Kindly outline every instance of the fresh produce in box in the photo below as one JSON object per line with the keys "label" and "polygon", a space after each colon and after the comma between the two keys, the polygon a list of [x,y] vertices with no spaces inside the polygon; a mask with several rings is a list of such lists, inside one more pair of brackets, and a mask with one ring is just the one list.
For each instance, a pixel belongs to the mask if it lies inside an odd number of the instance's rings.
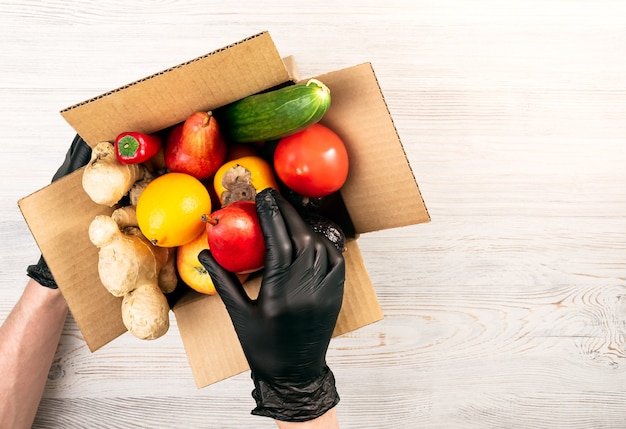
{"label": "fresh produce in box", "polygon": [[150,340],[158,338],[164,335],[169,329],[169,305],[167,299],[155,284],[150,282],[140,284],[122,298],[122,321],[129,332],[139,339]]}
{"label": "fresh produce in box", "polygon": [[177,271],[183,282],[198,292],[211,295],[216,293],[214,284],[210,275],[198,260],[198,255],[202,250],[209,249],[206,231],[204,228],[199,235],[190,242],[178,247],[176,261]]}
{"label": "fresh produce in box", "polygon": [[212,278],[197,258],[203,249],[210,249],[216,261],[227,270],[236,274],[243,283],[251,274],[262,269],[265,261],[265,242],[256,212],[255,197],[262,189],[271,188],[284,193],[314,231],[326,237],[342,252],[345,248],[345,235],[336,223],[317,212],[330,195],[339,190],[347,178],[349,162],[345,146],[337,134],[319,122],[330,105],[330,92],[322,82],[312,79],[305,83],[292,85],[247,97],[211,112],[194,112],[182,123],[156,134],[146,134],[130,131],[121,132],[114,142],[103,142],[94,149],[95,156],[83,174],[83,187],[96,203],[110,205],[129,204],[114,211],[111,217],[95,217],[91,231],[92,241],[100,250],[99,270],[103,284],[113,295],[122,297],[122,316],[124,324],[133,335],[145,339],[157,338],[167,332],[169,306],[164,295],[172,292],[180,279],[192,289],[203,294],[216,294]]}
{"label": "fresh produce in box", "polygon": [[329,128],[321,124],[317,123],[299,132],[280,139],[274,151],[274,168],[278,177],[287,187],[301,195],[313,198],[327,196],[339,190],[347,180],[349,165],[348,154],[345,145],[339,136]]}
{"label": "fresh produce in box", "polygon": [[245,200],[254,201],[256,194],[266,188],[270,187],[278,190],[278,186],[272,168],[263,158],[256,156],[245,156],[231,161],[227,162],[220,167],[214,177],[213,183],[215,191],[222,205],[226,205],[236,201]]}
{"label": "fresh produce in box", "polygon": [[214,258],[223,268],[234,273],[243,274],[260,270],[264,266],[265,252],[265,242],[256,211],[256,204],[252,201],[239,201],[230,204],[212,213],[206,220],[206,230],[209,247]]}
{"label": "fresh produce in box", "polygon": [[216,114],[227,138],[232,142],[241,143],[249,143],[277,139],[294,133],[304,129],[320,120],[329,108],[331,100],[330,91],[323,83],[314,78],[305,83],[292,85],[271,91],[249,96],[216,110]]}
{"label": "fresh produce in box", "polygon": [[104,141],[97,144],[92,150],[91,160],[85,167],[82,178],[82,184],[83,188],[87,194],[95,203],[105,205],[111,207],[118,203],[129,191],[135,182],[142,179],[146,173],[146,168],[141,164],[123,164],[118,161],[113,143]]}
{"label": "fresh produce in box", "polygon": [[99,249],[98,272],[103,285],[114,296],[123,297],[122,310],[123,323],[132,334],[141,339],[154,339],[163,335],[169,328],[169,306],[163,293],[172,291],[176,287],[177,279],[173,270],[166,270],[167,276],[161,275],[161,271],[170,264],[174,263],[174,253],[168,249],[155,247],[143,236],[135,224],[134,207],[122,207],[114,211],[111,216],[101,215],[96,216],[89,226],[89,239]]}
{"label": "fresh produce in box", "polygon": [[188,174],[200,180],[208,179],[212,177],[225,160],[227,152],[227,146],[221,134],[218,122],[211,112],[196,112],[188,117],[183,124],[179,124],[172,129],[167,138],[164,150],[164,159],[167,169],[171,172],[179,172]]}
{"label": "fresh produce in box", "polygon": [[116,137],[114,144],[118,160],[124,164],[137,164],[146,162],[155,156],[161,150],[162,144],[161,138],[157,135],[150,135],[137,132],[123,132]]}
{"label": "fresh produce in box", "polygon": [[137,207],[137,217],[139,228],[152,244],[163,247],[176,247],[192,241],[205,227],[201,217],[211,212],[212,204],[209,193],[205,185],[197,179],[189,174],[172,172],[161,175],[149,183],[138,198]]}
{"label": "fresh produce in box", "polygon": [[[207,235],[205,230],[192,241],[184,245],[177,247],[176,264],[177,271],[182,281],[192,289],[200,293],[205,294],[212,295],[217,293],[212,279],[206,268],[199,261],[198,256],[201,251],[209,248]],[[239,274],[237,276],[242,283],[248,279],[249,273]]]}

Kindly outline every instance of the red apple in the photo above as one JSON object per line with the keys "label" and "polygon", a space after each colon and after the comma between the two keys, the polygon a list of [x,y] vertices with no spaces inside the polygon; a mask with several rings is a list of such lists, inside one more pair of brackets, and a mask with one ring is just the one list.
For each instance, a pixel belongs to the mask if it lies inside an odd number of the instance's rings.
{"label": "red apple", "polygon": [[185,122],[172,128],[167,138],[164,150],[164,159],[167,169],[171,172],[180,172],[189,174],[200,180],[204,180],[213,176],[225,160],[227,152],[227,146],[220,132],[217,121],[210,112],[196,112],[188,117]]}
{"label": "red apple", "polygon": [[206,225],[208,244],[217,263],[227,270],[239,274],[250,273],[263,268],[265,256],[265,242],[256,211],[255,203],[251,201],[239,201],[227,205],[211,214],[207,219]]}
{"label": "red apple", "polygon": [[[211,295],[216,293],[215,286],[209,273],[199,261],[198,256],[201,251],[209,248],[206,230],[203,230],[195,239],[190,242],[176,248],[177,253],[176,258],[176,266],[178,274],[185,284],[199,293]],[[249,273],[237,275],[242,284],[249,278]]]}

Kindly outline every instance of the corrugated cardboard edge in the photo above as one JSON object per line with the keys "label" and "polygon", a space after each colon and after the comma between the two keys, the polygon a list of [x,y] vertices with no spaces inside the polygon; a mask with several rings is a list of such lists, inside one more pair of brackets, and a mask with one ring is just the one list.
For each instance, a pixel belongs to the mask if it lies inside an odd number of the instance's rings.
{"label": "corrugated cardboard edge", "polygon": [[348,240],[346,244],[347,249],[344,253],[346,268],[346,280],[344,286],[344,298],[341,309],[333,335],[338,336],[349,332],[381,320],[384,316],[377,297],[374,286],[369,276],[356,240]]}
{"label": "corrugated cardboard edge", "polygon": [[[268,32],[262,32],[197,58],[170,68],[62,110],[61,114],[80,136],[92,147],[100,141],[113,141],[120,132],[131,130],[148,133],[152,133],[181,122],[195,111],[208,111],[251,94],[273,87],[289,80],[290,76]],[[231,85],[236,78],[238,85]]]}
{"label": "corrugated cardboard edge", "polygon": [[[111,341],[126,331],[121,318],[121,298],[113,297],[102,285],[99,279],[97,263],[98,259],[98,250],[90,241],[88,235],[89,224],[96,215],[112,213],[112,208],[93,203],[82,187],[82,176],[83,168],[53,183],[18,201],[18,205],[27,222],[28,226],[73,314],[76,322],[90,350],[94,351]],[[80,211],[73,208],[80,207]]]}
{"label": "corrugated cardboard edge", "polygon": [[291,80],[294,82],[300,81],[302,78],[299,70],[295,61],[295,58],[292,56],[288,56],[283,58],[284,65],[288,72]]}
{"label": "corrugated cardboard edge", "polygon": [[430,222],[430,217],[382,92],[371,63],[365,63],[315,77],[330,87],[331,97],[331,106],[321,122],[335,131],[344,141],[349,152],[350,169],[348,179],[342,188],[341,193],[357,233],[363,233],[416,224]]}
{"label": "corrugated cardboard edge", "polygon": [[[174,311],[190,366],[197,388],[202,388],[250,369],[229,316],[221,299],[216,295],[211,296],[194,294],[187,297],[175,306]],[[338,336],[378,321],[384,317],[372,283],[368,275],[356,240],[348,240],[345,254],[346,276],[342,306],[333,335]],[[252,299],[256,299],[260,287],[261,277],[256,277],[245,284],[247,293]]]}

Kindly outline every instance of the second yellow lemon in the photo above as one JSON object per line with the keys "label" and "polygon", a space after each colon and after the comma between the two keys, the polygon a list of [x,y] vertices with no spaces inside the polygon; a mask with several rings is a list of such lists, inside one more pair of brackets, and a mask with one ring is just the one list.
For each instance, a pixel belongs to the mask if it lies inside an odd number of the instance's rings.
{"label": "second yellow lemon", "polygon": [[176,247],[187,243],[194,239],[206,227],[202,217],[211,212],[211,199],[207,188],[197,179],[190,175],[183,173],[167,173],[151,181],[141,194],[138,200],[136,209],[138,225],[143,234],[155,245],[163,247]]}

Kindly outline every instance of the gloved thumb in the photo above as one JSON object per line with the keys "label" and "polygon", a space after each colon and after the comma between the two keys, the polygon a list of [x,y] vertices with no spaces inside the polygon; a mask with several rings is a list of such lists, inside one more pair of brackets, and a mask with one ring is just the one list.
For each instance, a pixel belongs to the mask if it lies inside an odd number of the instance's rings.
{"label": "gloved thumb", "polygon": [[235,314],[239,314],[249,309],[251,301],[238,278],[234,273],[228,271],[218,264],[209,250],[205,249],[200,252],[198,256],[198,260],[208,272],[218,293],[222,299],[232,319]]}

